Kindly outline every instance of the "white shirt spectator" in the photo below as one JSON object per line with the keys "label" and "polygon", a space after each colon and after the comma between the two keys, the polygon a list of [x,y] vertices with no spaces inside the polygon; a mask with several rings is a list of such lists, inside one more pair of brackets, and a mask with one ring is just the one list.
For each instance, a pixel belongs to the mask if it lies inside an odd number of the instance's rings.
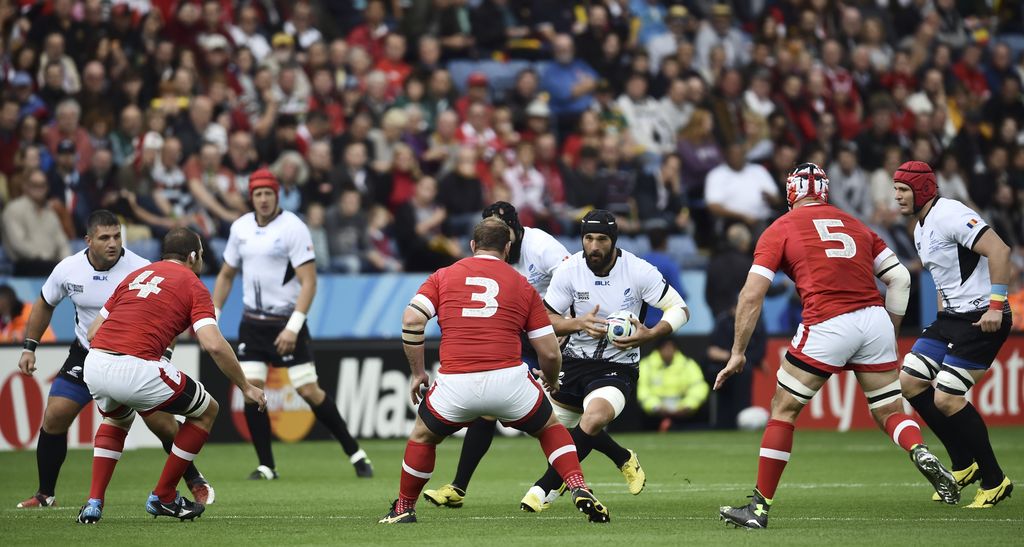
{"label": "white shirt spectator", "polygon": [[870,221],[874,208],[870,186],[866,172],[858,166],[847,172],[836,162],[829,169],[829,201],[836,206],[866,222]]}
{"label": "white shirt spectator", "polygon": [[739,171],[733,170],[726,162],[710,170],[705,181],[705,199],[708,204],[717,204],[729,211],[759,220],[768,220],[773,208],[763,194],[778,195],[778,189],[770,173],[761,165],[748,163]]}
{"label": "white shirt spectator", "polygon": [[666,122],[661,116],[661,106],[659,102],[648,95],[637,101],[624,94],[617,99],[616,103],[623,115],[627,119],[628,128],[635,142],[643,147],[645,152],[657,154],[672,152],[675,148],[674,132],[669,128]]}
{"label": "white shirt spectator", "polygon": [[239,47],[246,47],[251,51],[257,63],[261,62],[271,53],[272,49],[267,39],[262,34],[255,32],[252,34],[246,34],[239,26],[231,26],[230,30],[232,41]]}
{"label": "white shirt spectator", "polygon": [[544,211],[545,180],[539,171],[532,166],[528,168],[521,164],[517,164],[505,170],[503,179],[510,192],[512,205],[518,209],[530,211]]}
{"label": "white shirt spectator", "polygon": [[690,101],[685,101],[680,104],[673,102],[670,97],[667,95],[658,102],[659,117],[664,123],[669,131],[672,138],[673,148],[675,141],[675,137],[682,128],[686,126],[689,122],[695,109],[694,105]]}

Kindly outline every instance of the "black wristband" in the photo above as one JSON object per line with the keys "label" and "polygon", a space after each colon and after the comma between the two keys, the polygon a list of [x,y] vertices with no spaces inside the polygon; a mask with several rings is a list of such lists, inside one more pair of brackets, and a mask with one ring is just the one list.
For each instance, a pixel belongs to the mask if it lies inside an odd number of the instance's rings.
{"label": "black wristband", "polygon": [[37,340],[26,338],[23,343],[23,349],[30,352],[35,352],[35,351],[39,344]]}
{"label": "black wristband", "polygon": [[166,348],[163,354],[163,358],[169,361],[172,359],[173,351],[171,348]]}

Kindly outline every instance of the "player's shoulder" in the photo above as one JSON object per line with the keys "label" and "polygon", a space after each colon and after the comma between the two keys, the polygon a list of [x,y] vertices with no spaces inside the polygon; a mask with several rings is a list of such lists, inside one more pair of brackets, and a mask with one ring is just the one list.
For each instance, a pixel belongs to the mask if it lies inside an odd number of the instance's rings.
{"label": "player's shoulder", "polygon": [[86,256],[87,248],[75,253],[74,253],[63,259],[54,267],[49,277],[56,278],[66,277],[68,275],[88,269],[88,271],[92,271],[93,269]]}
{"label": "player's shoulder", "polygon": [[977,212],[965,204],[955,199],[945,198],[938,198],[928,216],[936,212],[936,219],[941,222],[944,218],[957,217],[965,215],[970,215],[979,216]]}

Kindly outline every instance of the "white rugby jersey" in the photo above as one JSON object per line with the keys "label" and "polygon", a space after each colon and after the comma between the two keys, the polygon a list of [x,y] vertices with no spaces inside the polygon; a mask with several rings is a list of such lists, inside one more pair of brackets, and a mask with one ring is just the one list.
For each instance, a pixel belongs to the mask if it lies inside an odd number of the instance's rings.
{"label": "white rugby jersey", "polygon": [[90,325],[119,284],[128,274],[148,264],[149,261],[126,249],[114,265],[106,270],[97,270],[88,259],[88,249],[84,249],[64,259],[55,267],[41,289],[41,296],[49,305],[56,307],[65,297],[70,297],[75,307],[75,334],[79,343],[86,349],[90,348],[87,333]]}
{"label": "white rugby jersey", "polygon": [[931,273],[945,310],[954,313],[969,313],[988,310],[991,287],[987,258],[974,252],[972,248],[981,235],[990,228],[978,213],[955,199],[938,198],[922,222],[915,223],[914,234],[915,244],[923,264]]}
{"label": "white rugby jersey", "polygon": [[262,227],[257,225],[254,213],[245,214],[232,224],[223,259],[228,265],[242,270],[243,288],[243,301],[246,312],[263,317],[288,317],[294,309],[301,288],[294,270],[300,266],[315,259],[311,236],[308,228],[302,220],[289,211],[283,211],[267,225]]}
{"label": "white rugby jersey", "polygon": [[552,236],[543,230],[525,227],[519,261],[513,266],[537,291],[543,298],[549,286],[553,272],[560,265],[569,258],[570,254],[564,246]]}
{"label": "white rugby jersey", "polygon": [[[668,285],[664,277],[653,265],[629,252],[618,249],[619,254],[613,267],[607,276],[599,277],[589,268],[582,251],[574,254],[554,272],[544,301],[549,308],[560,314],[570,313],[577,318],[588,313],[597,305],[601,306],[597,316],[604,318],[617,311],[627,310],[638,316],[642,322],[647,305],[654,306],[666,295]],[[576,358],[599,359],[634,365],[639,361],[639,347],[624,351],[610,344],[605,337],[595,339],[585,332],[581,331],[571,334],[562,355]]]}

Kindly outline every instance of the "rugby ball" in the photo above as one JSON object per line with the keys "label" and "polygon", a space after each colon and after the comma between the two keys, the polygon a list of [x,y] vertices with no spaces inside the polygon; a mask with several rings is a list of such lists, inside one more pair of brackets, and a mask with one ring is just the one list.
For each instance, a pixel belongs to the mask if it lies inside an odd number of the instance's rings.
{"label": "rugby ball", "polygon": [[761,406],[752,406],[744,409],[737,415],[737,428],[744,431],[756,431],[764,429],[769,419],[769,412]]}
{"label": "rugby ball", "polygon": [[607,322],[607,327],[606,336],[609,342],[614,342],[619,339],[628,337],[634,334],[635,328],[630,319],[636,319],[636,317],[632,312],[625,310],[621,310],[611,314],[606,318]]}

